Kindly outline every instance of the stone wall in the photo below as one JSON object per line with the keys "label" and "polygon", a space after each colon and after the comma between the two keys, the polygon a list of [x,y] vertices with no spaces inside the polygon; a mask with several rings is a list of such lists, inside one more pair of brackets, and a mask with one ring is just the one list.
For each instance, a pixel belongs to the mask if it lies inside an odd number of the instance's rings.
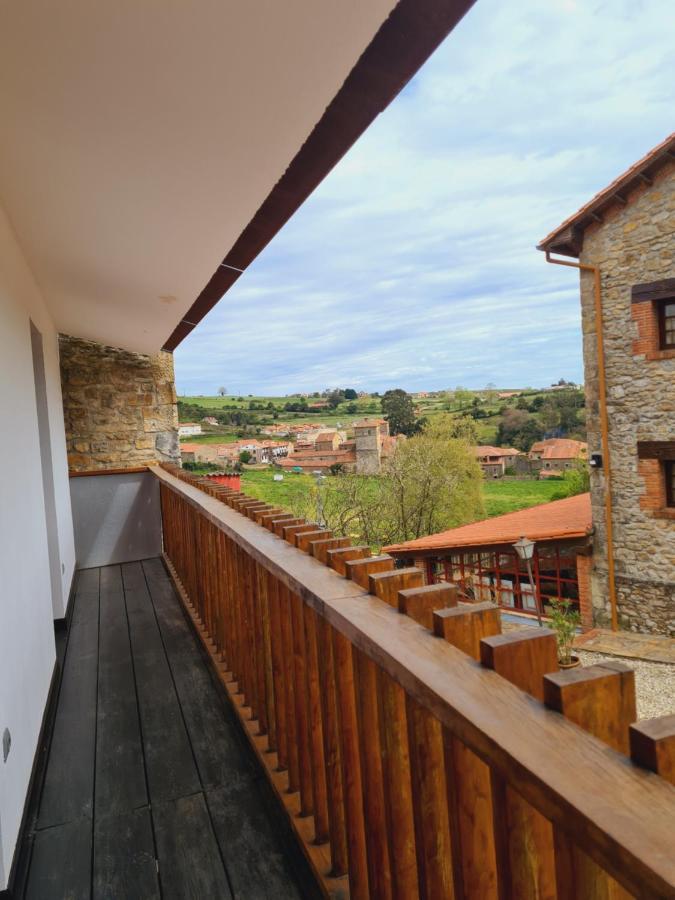
{"label": "stone wall", "polygon": [[157,461],[180,462],[177,428],[176,397],[174,383],[173,355],[163,352],[152,355],[139,354],[67,336],[61,335],[59,339],[62,389],[69,464],[71,471],[79,471],[134,467]]}
{"label": "stone wall", "polygon": [[[581,262],[599,266],[601,273],[612,487],[615,565],[620,626],[635,631],[675,635],[675,519],[654,509],[654,467],[638,462],[637,441],[672,441],[675,435],[675,354],[652,352],[644,311],[637,311],[631,301],[631,286],[675,276],[675,163],[663,168],[652,185],[645,184],[630,195],[627,205],[618,204],[602,216],[605,220],[586,229]],[[597,356],[592,273],[581,273],[581,291],[589,452],[601,451],[598,399]],[[607,572],[604,469],[590,474],[594,525],[594,563],[591,578],[594,618],[597,625],[607,625],[610,619],[607,583]]]}

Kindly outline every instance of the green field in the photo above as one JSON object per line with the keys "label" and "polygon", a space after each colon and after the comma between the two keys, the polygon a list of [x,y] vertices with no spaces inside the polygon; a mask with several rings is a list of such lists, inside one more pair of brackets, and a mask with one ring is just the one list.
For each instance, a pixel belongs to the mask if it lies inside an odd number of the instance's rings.
{"label": "green field", "polygon": [[[559,481],[539,481],[531,479],[520,481],[491,480],[484,483],[484,496],[486,515],[491,517],[548,502],[558,497],[565,489],[565,485]],[[285,508],[291,508],[303,493],[307,492],[314,481],[311,475],[284,473],[284,480],[280,482],[273,481],[273,470],[247,470],[242,473],[242,490],[252,496]]]}
{"label": "green field", "polygon": [[[283,408],[286,403],[299,401],[297,397],[246,396],[241,399],[235,396],[179,396],[179,402],[195,405],[211,410],[224,409],[249,411],[271,422],[275,411],[278,416],[277,421],[287,423],[327,425],[334,427],[341,425],[346,427],[354,421],[369,415],[379,415],[381,410],[379,398],[363,398],[342,403],[334,410],[328,409],[324,412],[286,412]],[[248,410],[251,403],[260,405],[264,408]],[[349,412],[347,408],[352,403],[356,405],[356,412]],[[305,398],[307,403],[319,402],[319,398]],[[271,403],[274,409],[265,408]]]}
{"label": "green field", "polygon": [[487,517],[496,516],[548,502],[554,499],[559,499],[560,495],[564,493],[566,485],[560,481],[553,481],[528,479],[521,481],[507,481],[499,479],[484,482],[484,498]]}
{"label": "green field", "polygon": [[232,443],[241,440],[241,437],[233,433],[214,433],[198,435],[192,435],[181,438],[181,443],[214,444]]}
{"label": "green field", "polygon": [[241,478],[241,488],[243,492],[251,496],[283,508],[291,510],[300,498],[309,491],[313,482],[312,476],[298,473],[284,473],[283,481],[274,482],[273,477],[276,470],[270,469],[247,469],[243,471]]}

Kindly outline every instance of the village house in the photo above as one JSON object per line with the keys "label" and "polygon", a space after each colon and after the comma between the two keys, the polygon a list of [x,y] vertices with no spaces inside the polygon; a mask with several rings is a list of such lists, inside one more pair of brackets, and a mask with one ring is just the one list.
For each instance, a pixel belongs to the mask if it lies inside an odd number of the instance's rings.
{"label": "village house", "polygon": [[560,476],[567,470],[586,464],[588,460],[588,443],[566,438],[553,438],[535,442],[528,453],[532,471],[539,473],[540,477]]}
{"label": "village house", "polygon": [[[424,570],[427,584],[448,582],[458,585],[464,599],[474,602],[494,601],[506,610],[534,615],[540,610],[545,613],[552,599],[566,599],[579,611],[583,627],[588,630],[593,623],[589,583],[592,521],[590,493],[579,495],[457,527],[441,533],[386,547],[385,551],[408,565],[413,564]],[[525,563],[519,557],[513,545],[523,536],[535,542],[532,559],[533,589]]]}
{"label": "village house", "polygon": [[202,434],[202,427],[200,423],[188,422],[178,424],[178,432],[179,438],[193,436]]}
{"label": "village house", "polygon": [[338,449],[344,437],[340,435],[335,431],[323,431],[323,432],[318,433],[314,442],[314,447],[317,452],[326,452],[331,453]]}
{"label": "village house", "polygon": [[481,445],[474,448],[476,457],[486,478],[498,478],[504,475],[508,467],[515,466],[515,460],[522,456],[521,452],[514,448],[500,448],[487,445]]}
{"label": "village house", "polygon": [[389,427],[386,419],[364,419],[353,424],[354,438],[346,440],[343,433],[334,431],[324,431],[317,434],[312,441],[297,441],[294,452],[285,459],[279,460],[280,467],[284,469],[299,469],[304,471],[328,473],[338,468],[341,472],[364,474],[378,474],[383,460],[387,459],[393,452],[399,438],[389,435]]}
{"label": "village house", "polygon": [[262,427],[262,432],[266,434],[272,435],[285,436],[291,434],[291,426],[284,423],[278,423],[265,426]]}
{"label": "village house", "polygon": [[675,234],[675,133],[671,135],[548,235],[540,244],[549,261],[581,268],[580,278],[588,437],[590,452],[594,540],[592,598],[597,624],[675,636]]}
{"label": "village house", "polygon": [[220,444],[216,443],[205,444],[185,442],[180,445],[181,461],[193,463],[206,462],[226,466],[238,461],[242,452],[247,451],[252,455],[253,462],[260,464],[269,463],[286,456],[291,452],[293,448],[290,442],[268,440],[244,439],[244,440]]}

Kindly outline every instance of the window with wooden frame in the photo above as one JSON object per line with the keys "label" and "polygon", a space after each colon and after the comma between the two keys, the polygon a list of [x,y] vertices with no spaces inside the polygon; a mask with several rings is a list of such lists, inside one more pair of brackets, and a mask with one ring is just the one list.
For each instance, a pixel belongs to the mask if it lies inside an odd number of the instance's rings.
{"label": "window with wooden frame", "polygon": [[660,349],[664,350],[675,349],[675,297],[658,302],[657,311],[659,323],[659,333]]}
{"label": "window with wooden frame", "polygon": [[640,507],[654,516],[672,519],[675,518],[675,440],[669,441],[639,441],[637,446],[638,456],[638,472],[642,477],[645,489],[640,499]]}
{"label": "window with wooden frame", "polygon": [[634,285],[631,290],[631,316],[637,327],[637,335],[632,344],[633,355],[644,355],[648,361],[675,358],[675,278],[669,278],[656,282]]}
{"label": "window with wooden frame", "polygon": [[675,460],[665,460],[663,464],[665,479],[665,488],[666,504],[668,508],[675,508]]}

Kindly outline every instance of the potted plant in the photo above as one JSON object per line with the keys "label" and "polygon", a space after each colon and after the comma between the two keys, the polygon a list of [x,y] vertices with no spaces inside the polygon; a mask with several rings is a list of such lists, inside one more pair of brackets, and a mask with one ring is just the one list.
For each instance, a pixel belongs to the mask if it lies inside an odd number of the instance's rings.
{"label": "potted plant", "polygon": [[558,658],[560,667],[564,669],[580,666],[580,659],[572,654],[573,643],[577,628],[580,622],[580,615],[576,610],[571,608],[571,602],[566,599],[552,599],[550,616],[552,626],[556,634],[558,650]]}

